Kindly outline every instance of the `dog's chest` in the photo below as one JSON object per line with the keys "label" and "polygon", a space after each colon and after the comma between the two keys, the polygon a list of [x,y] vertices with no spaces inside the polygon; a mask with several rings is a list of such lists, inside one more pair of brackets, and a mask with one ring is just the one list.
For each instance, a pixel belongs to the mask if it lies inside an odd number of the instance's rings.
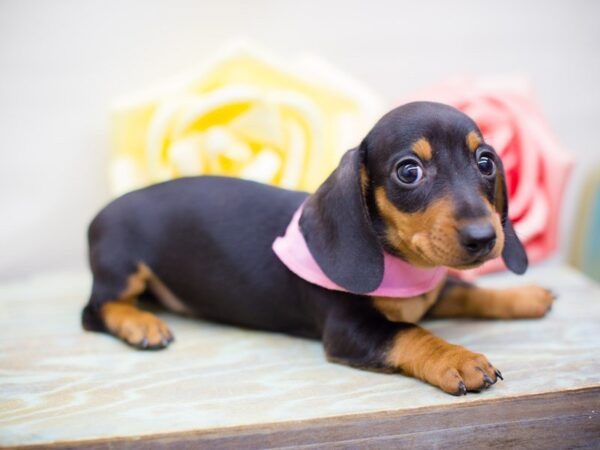
{"label": "dog's chest", "polygon": [[374,306],[389,320],[395,322],[402,322],[415,323],[419,321],[436,302],[442,287],[444,283],[440,283],[435,289],[427,293],[418,296],[407,298],[381,297],[372,297]]}

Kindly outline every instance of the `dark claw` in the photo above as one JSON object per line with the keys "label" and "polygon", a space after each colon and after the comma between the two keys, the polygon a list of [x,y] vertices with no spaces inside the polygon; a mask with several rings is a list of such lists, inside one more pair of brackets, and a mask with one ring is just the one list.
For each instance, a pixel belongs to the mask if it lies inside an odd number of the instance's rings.
{"label": "dark claw", "polygon": [[151,345],[147,347],[147,350],[156,350],[156,351],[164,349],[167,347],[162,339],[161,341],[155,344]]}
{"label": "dark claw", "polygon": [[501,373],[497,368],[495,371],[496,376],[502,380],[504,380],[504,379]]}
{"label": "dark claw", "polygon": [[486,374],[483,375],[484,381],[486,383],[486,387],[494,384],[495,382]]}
{"label": "dark claw", "polygon": [[160,343],[160,344],[162,347],[166,347],[167,346],[169,342],[167,338],[163,337],[162,336]]}
{"label": "dark claw", "polygon": [[465,385],[464,382],[461,381],[459,384],[457,393],[454,395],[465,395],[467,394],[467,390]]}
{"label": "dark claw", "polygon": [[147,338],[144,337],[142,341],[140,342],[139,347],[143,349],[149,348],[148,347],[148,342]]}

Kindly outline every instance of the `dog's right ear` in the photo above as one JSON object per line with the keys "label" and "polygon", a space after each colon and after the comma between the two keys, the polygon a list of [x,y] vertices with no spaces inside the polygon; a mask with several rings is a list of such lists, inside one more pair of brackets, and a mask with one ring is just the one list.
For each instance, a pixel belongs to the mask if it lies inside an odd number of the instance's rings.
{"label": "dog's right ear", "polygon": [[364,142],[360,147],[346,152],[337,168],[319,188],[305,203],[300,221],[300,227],[310,252],[323,272],[336,284],[353,293],[362,294],[374,291],[380,284],[383,278],[384,264],[383,251],[370,220],[362,183],[366,181],[363,177],[368,177],[365,166],[366,146]]}
{"label": "dog's right ear", "polygon": [[514,273],[521,275],[527,270],[528,264],[528,257],[523,245],[517,235],[508,214],[508,194],[506,182],[506,177],[502,162],[499,157],[497,162],[498,170],[496,182],[495,205],[496,209],[501,215],[501,219],[505,240],[502,257],[507,268]]}

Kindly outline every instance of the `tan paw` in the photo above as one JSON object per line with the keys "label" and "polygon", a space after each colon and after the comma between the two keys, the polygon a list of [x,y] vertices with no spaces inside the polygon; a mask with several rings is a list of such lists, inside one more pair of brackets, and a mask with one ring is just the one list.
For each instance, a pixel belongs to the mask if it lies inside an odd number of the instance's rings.
{"label": "tan paw", "polygon": [[555,295],[549,290],[537,285],[529,285],[507,290],[505,294],[509,295],[508,314],[510,318],[541,318],[550,310],[555,299]]}
{"label": "tan paw", "polygon": [[502,379],[501,373],[488,360],[484,355],[470,351],[462,346],[451,344],[419,327],[414,327],[399,331],[392,345],[386,356],[386,361],[390,366],[398,369],[409,376],[413,376],[440,388],[445,392],[455,395],[464,395],[469,391],[479,391],[488,387],[497,382],[498,378]]}
{"label": "tan paw", "polygon": [[430,372],[425,374],[426,381],[439,387],[444,391],[453,395],[466,395],[467,391],[473,392],[477,392],[487,388],[496,383],[498,378],[502,379],[501,372],[491,364],[484,355],[472,352],[460,346],[452,346],[452,348],[446,350],[441,354],[435,357],[439,359],[429,368]]}
{"label": "tan paw", "polygon": [[103,305],[101,312],[105,324],[109,332],[131,345],[140,349],[161,349],[167,347],[173,340],[173,336],[166,324],[161,319],[150,313],[139,310],[135,306],[128,304],[115,302]]}

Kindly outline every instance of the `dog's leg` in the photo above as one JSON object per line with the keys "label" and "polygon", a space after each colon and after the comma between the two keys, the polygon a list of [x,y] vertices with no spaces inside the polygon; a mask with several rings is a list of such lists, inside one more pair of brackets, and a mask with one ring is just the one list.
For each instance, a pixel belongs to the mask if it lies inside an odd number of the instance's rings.
{"label": "dog's leg", "polygon": [[327,318],[323,332],[323,340],[327,356],[330,361],[370,370],[389,372],[401,372],[427,382],[453,395],[462,395],[469,391],[479,391],[495,383],[501,374],[482,354],[474,353],[460,346],[449,343],[414,324],[390,322],[373,308],[369,311],[365,308],[358,309],[352,306],[347,309],[333,311]]}
{"label": "dog's leg", "polygon": [[[153,314],[137,309],[137,296],[143,292],[152,274],[144,264],[139,264],[134,272],[129,274],[124,282],[119,283],[119,277],[111,276],[105,271],[95,271],[92,296],[83,313],[83,325],[86,330],[105,331],[133,346],[142,349],[158,349],[166,347],[174,338],[164,322]],[[125,288],[116,288],[119,284]]]}
{"label": "dog's leg", "polygon": [[450,277],[440,295],[439,299],[429,312],[430,317],[462,317],[496,319],[513,319],[536,318],[542,317],[550,310],[555,297],[550,291],[539,286],[533,285],[503,289],[491,289],[478,287]]}

